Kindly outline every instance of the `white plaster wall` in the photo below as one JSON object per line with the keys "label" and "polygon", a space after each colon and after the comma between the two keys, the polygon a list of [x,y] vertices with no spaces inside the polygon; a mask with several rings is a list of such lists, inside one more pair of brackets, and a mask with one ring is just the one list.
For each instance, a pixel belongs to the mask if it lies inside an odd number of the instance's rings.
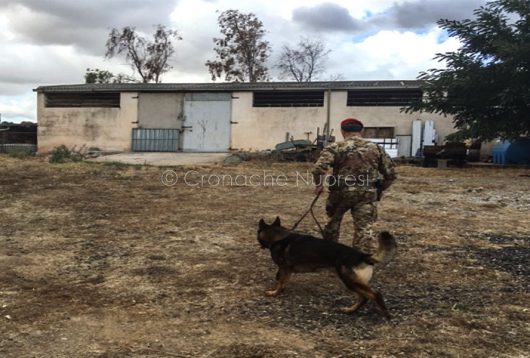
{"label": "white plaster wall", "polygon": [[252,107],[253,96],[253,92],[234,92],[232,102],[232,121],[238,123],[231,126],[232,134],[231,146],[233,149],[256,150],[274,148],[274,145],[285,140],[286,131],[296,139],[306,139],[306,132],[312,131],[310,138],[312,141],[316,136],[316,131],[318,126],[322,130],[326,121],[326,107]]}
{"label": "white plaster wall", "polygon": [[412,131],[412,121],[416,119],[420,119],[425,122],[427,120],[433,120],[438,136],[438,143],[442,144],[444,137],[455,131],[451,118],[429,113],[417,113],[408,114],[400,111],[401,107],[377,106],[370,107],[368,106],[355,106],[350,107],[346,106],[347,95],[347,91],[332,92],[330,121],[335,133],[340,133],[340,123],[344,118],[353,117],[361,120],[366,127],[394,127],[394,135],[411,135]]}
{"label": "white plaster wall", "polygon": [[70,148],[75,146],[79,148],[84,145],[88,147],[97,147],[102,150],[117,151],[131,151],[131,136],[132,128],[135,128],[138,117],[138,108],[137,93],[125,92],[120,95],[120,108],[44,108],[44,93],[37,93],[38,144],[38,152],[43,153],[49,152],[55,147],[63,144]]}
{"label": "white plaster wall", "polygon": [[[38,122],[38,152],[47,152],[59,145],[63,144],[69,147],[78,146],[97,147],[103,150],[131,151],[131,130],[137,126],[138,114],[138,93],[126,92],[121,94],[120,108],[44,108],[44,94],[39,93],[37,110]],[[286,131],[296,139],[307,139],[306,132],[312,132],[308,139],[315,140],[318,126],[322,132],[327,116],[327,94],[323,107],[252,107],[253,93],[249,92],[234,92],[232,102],[232,122],[238,122],[231,125],[231,149],[255,150],[270,149],[276,144],[285,140]],[[451,119],[442,116],[426,113],[405,114],[400,112],[400,107],[346,107],[347,91],[334,91],[331,95],[330,123],[335,135],[340,139],[340,123],[344,118],[353,117],[360,119],[367,127],[384,126],[395,127],[395,135],[410,135],[413,119],[433,119],[441,143],[446,135],[454,131]]]}
{"label": "white plaster wall", "polygon": [[[323,129],[327,115],[327,93],[325,99],[324,107],[273,107],[269,108],[257,107],[252,107],[252,92],[235,92],[232,107],[232,121],[239,123],[232,125],[232,148],[237,149],[250,150],[273,149],[274,145],[285,140],[285,133],[289,132],[296,139],[306,139],[306,132],[311,131],[310,140],[316,139],[316,127]],[[395,135],[410,135],[413,119],[433,120],[438,134],[438,142],[443,142],[444,137],[454,131],[451,119],[443,116],[427,113],[418,113],[408,114],[400,112],[400,107],[350,107],[346,106],[347,91],[333,91],[331,95],[330,123],[335,136],[340,140],[340,122],[346,117],[354,117],[362,121],[366,127],[395,127]]]}

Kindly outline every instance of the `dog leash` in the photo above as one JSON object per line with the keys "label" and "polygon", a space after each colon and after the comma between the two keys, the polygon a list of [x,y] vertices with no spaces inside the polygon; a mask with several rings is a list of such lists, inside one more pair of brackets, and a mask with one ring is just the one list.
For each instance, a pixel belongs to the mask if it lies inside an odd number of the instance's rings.
{"label": "dog leash", "polygon": [[318,194],[316,194],[308,209],[302,216],[294,225],[290,231],[294,231],[300,223],[307,215],[309,213],[311,213],[311,215],[318,227],[320,231],[323,238],[324,238],[324,232],[313,211],[314,206],[318,200],[322,192],[321,190]]}

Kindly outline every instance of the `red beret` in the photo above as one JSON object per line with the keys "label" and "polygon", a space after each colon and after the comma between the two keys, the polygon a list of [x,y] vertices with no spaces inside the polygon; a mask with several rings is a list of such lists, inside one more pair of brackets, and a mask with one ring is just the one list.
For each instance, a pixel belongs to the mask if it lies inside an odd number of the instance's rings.
{"label": "red beret", "polygon": [[344,119],[341,123],[341,128],[344,129],[350,129],[350,130],[356,127],[360,127],[359,130],[363,130],[362,129],[364,126],[362,122],[354,118],[346,118],[348,119]]}

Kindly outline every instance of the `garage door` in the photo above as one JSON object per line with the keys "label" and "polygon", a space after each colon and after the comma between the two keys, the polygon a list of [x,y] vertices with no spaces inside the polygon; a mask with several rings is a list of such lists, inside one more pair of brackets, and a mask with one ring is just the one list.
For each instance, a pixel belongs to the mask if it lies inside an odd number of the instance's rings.
{"label": "garage door", "polygon": [[132,132],[132,152],[176,152],[179,148],[179,141],[180,129],[156,129],[134,128]]}
{"label": "garage door", "polygon": [[194,93],[192,94],[186,94],[184,105],[184,116],[182,137],[182,149],[185,151],[210,152],[221,152],[228,151],[230,146],[231,93]]}

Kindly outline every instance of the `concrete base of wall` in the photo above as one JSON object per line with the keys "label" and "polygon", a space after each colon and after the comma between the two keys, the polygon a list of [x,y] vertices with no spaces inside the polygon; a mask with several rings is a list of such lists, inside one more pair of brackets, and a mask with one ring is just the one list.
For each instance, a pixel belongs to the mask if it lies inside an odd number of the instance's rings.
{"label": "concrete base of wall", "polygon": [[222,162],[229,154],[227,153],[121,153],[103,156],[89,160],[99,162],[118,162],[127,164],[140,165],[169,166],[203,165],[208,165]]}

